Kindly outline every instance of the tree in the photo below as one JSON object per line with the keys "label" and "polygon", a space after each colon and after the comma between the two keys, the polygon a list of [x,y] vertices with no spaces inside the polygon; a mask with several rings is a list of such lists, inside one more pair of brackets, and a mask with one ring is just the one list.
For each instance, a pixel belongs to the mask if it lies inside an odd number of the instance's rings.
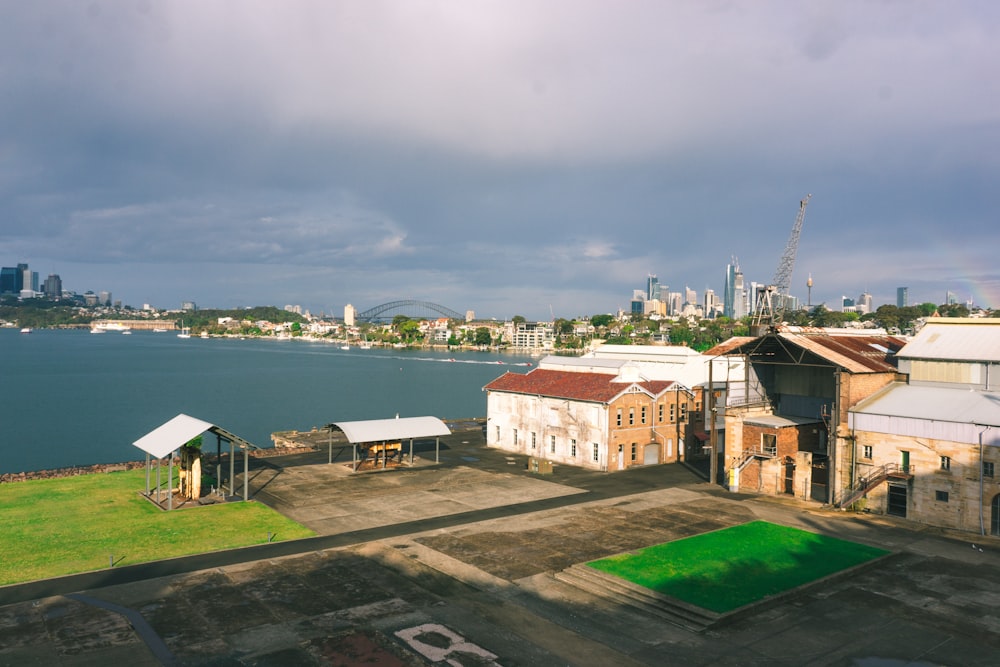
{"label": "tree", "polygon": [[480,327],[476,329],[474,339],[474,344],[478,346],[486,346],[490,345],[492,341],[490,329],[486,327]]}
{"label": "tree", "polygon": [[614,320],[614,316],[610,314],[599,314],[591,317],[590,321],[592,325],[596,328],[605,327],[609,326]]}
{"label": "tree", "polygon": [[523,316],[519,315],[515,315],[512,319],[513,325],[517,326],[526,322],[526,320]]}

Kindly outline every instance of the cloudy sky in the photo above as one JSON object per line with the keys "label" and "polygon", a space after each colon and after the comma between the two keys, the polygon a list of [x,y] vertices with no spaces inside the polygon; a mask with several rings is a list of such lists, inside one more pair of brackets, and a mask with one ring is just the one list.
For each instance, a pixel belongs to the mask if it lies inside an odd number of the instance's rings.
{"label": "cloudy sky", "polygon": [[876,304],[894,303],[897,286],[909,286],[911,302],[943,302],[947,290],[981,305],[1000,306],[998,191],[1000,164],[1000,6],[997,2],[693,0],[212,1],[20,2],[4,2],[0,53],[0,265],[26,262],[42,276],[58,272],[68,290],[107,290],[127,304],[175,308],[188,299],[204,307],[300,304],[316,312],[341,314],[347,302],[361,310],[406,297],[488,317],[573,317],[624,308],[650,272],[671,289],[723,290],[725,266],[736,255],[748,280],[771,281],[803,197],[812,193],[793,274],[793,292],[805,301],[811,273],[813,304],[871,291]]}

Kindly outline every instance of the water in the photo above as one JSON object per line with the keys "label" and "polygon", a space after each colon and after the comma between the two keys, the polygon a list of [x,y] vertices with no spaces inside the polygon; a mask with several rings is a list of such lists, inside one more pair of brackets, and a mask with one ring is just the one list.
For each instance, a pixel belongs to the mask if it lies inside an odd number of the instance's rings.
{"label": "water", "polygon": [[484,385],[508,370],[528,371],[512,365],[530,363],[529,357],[492,353],[341,349],[336,345],[287,340],[179,339],[174,333],[135,332],[128,336],[113,332],[95,335],[85,331],[38,330],[26,335],[15,329],[0,329],[0,473],[27,471],[144,459],[144,454],[131,443],[180,413],[213,423],[257,445],[269,448],[271,432],[295,429],[306,430],[333,422],[431,415],[444,419],[486,416]]}

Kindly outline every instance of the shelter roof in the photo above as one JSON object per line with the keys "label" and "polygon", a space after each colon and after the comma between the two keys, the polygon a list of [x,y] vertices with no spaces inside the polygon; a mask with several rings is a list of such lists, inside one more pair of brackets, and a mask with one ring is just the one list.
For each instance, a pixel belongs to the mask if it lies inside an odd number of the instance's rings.
{"label": "shelter roof", "polygon": [[158,427],[133,443],[138,448],[157,458],[162,458],[179,448],[194,438],[206,432],[212,432],[244,448],[259,449],[256,446],[211,423],[183,414],[177,416]]}
{"label": "shelter roof", "polygon": [[329,428],[335,428],[343,432],[350,443],[362,443],[442,436],[452,434],[445,422],[435,417],[423,416],[419,417],[357,421],[334,422],[328,425]]}
{"label": "shelter roof", "polygon": [[940,360],[1000,362],[1000,319],[992,318],[933,318],[901,349],[897,356],[902,358]]}
{"label": "shelter roof", "polygon": [[852,413],[876,415],[1000,427],[1000,392],[971,391],[961,388],[893,383],[850,409]]}
{"label": "shelter roof", "polygon": [[574,400],[608,403],[631,386],[637,386],[653,396],[657,396],[678,384],[674,381],[654,380],[645,380],[630,382],[624,382],[617,380],[616,376],[605,373],[590,373],[535,369],[526,374],[508,372],[485,386],[484,390],[536,395]]}
{"label": "shelter roof", "polygon": [[732,348],[727,354],[747,354],[751,362],[774,363],[791,361],[801,363],[801,356],[794,353],[793,348],[807,352],[829,364],[837,366],[852,373],[894,372],[896,368],[894,354],[906,344],[904,339],[882,333],[862,333],[833,331],[829,329],[803,329],[794,331],[780,328]]}
{"label": "shelter roof", "polygon": [[813,418],[807,418],[792,416],[785,416],[771,414],[748,417],[744,418],[743,423],[772,428],[781,428],[793,426],[800,426],[808,424],[819,423],[821,420]]}

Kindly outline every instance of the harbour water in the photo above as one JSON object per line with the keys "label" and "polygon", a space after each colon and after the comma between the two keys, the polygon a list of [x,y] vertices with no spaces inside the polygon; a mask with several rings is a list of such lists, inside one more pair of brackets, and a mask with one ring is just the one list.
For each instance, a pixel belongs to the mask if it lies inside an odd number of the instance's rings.
{"label": "harbour water", "polygon": [[75,330],[38,330],[26,335],[15,329],[0,329],[0,474],[143,459],[144,454],[131,443],[181,412],[220,426],[261,447],[271,447],[270,433],[290,429],[306,430],[333,422],[428,415],[452,419],[486,416],[486,400],[481,387],[508,370],[527,372],[533,358],[503,353],[381,349],[342,349],[337,345],[296,340],[178,338],[174,333],[136,332],[128,336],[112,332],[97,335]]}

